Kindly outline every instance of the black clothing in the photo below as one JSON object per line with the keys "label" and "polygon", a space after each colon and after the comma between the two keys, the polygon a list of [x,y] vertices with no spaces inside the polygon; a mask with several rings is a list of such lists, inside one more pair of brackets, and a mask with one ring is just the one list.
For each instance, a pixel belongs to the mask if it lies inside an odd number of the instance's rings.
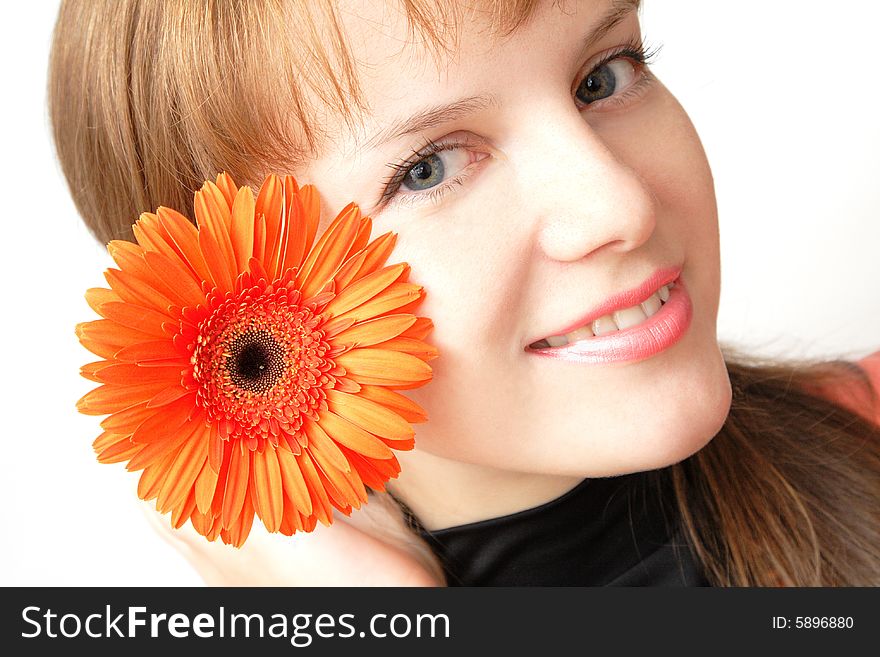
{"label": "black clothing", "polygon": [[709,586],[674,517],[668,519],[662,510],[673,506],[663,502],[657,478],[648,472],[615,477],[586,479],[565,494],[540,506],[500,517],[428,532],[411,513],[407,514],[409,523],[428,543],[443,564],[449,586]]}

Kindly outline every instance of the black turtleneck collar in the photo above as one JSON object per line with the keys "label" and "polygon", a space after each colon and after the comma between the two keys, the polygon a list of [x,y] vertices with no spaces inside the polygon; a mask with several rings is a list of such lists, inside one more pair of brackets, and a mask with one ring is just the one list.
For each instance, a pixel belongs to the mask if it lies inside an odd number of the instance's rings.
{"label": "black turtleneck collar", "polygon": [[647,473],[637,473],[624,476],[584,480],[565,494],[540,506],[500,517],[434,531],[427,530],[409,513],[409,524],[427,541],[443,565],[449,586],[708,586],[708,584],[675,522],[664,515],[660,495]]}

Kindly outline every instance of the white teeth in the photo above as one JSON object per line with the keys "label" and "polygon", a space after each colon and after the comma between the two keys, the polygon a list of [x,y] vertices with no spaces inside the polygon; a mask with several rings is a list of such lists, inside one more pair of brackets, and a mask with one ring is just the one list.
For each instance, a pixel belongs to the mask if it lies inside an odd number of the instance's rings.
{"label": "white teeth", "polygon": [[619,330],[619,328],[610,314],[597,319],[592,322],[592,328],[594,335],[599,336]]}
{"label": "white teeth", "polygon": [[620,330],[635,326],[641,323],[647,319],[646,315],[639,306],[635,306],[619,311],[615,311],[612,315],[614,322]]}
{"label": "white teeth", "polygon": [[594,336],[591,326],[584,326],[566,334],[566,337],[570,343],[576,342],[580,340],[586,339]]}
{"label": "white teeth", "polygon": [[550,347],[559,347],[568,344],[568,339],[564,335],[560,336],[555,335],[544,338]]}
{"label": "white teeth", "polygon": [[660,308],[662,304],[661,300],[657,293],[656,293],[640,304],[640,307],[647,317],[653,316]]}
{"label": "white teeth", "polygon": [[635,326],[643,322],[657,313],[670,296],[669,290],[675,287],[673,283],[662,286],[659,290],[637,306],[613,312],[612,314],[603,316],[595,320],[589,325],[584,326],[564,335],[552,335],[529,346],[535,348],[559,347],[595,336],[599,336]]}

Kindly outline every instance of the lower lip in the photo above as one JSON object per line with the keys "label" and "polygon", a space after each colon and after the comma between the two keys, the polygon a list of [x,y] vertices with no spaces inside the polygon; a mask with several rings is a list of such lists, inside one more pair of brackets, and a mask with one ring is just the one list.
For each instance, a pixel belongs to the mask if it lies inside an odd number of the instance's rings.
{"label": "lower lip", "polygon": [[637,326],[605,335],[588,338],[560,347],[536,349],[527,349],[528,353],[542,357],[565,360],[582,363],[595,364],[643,360],[651,357],[669,348],[681,339],[689,328],[692,317],[692,303],[687,291],[679,278],[670,292],[670,296],[658,312]]}

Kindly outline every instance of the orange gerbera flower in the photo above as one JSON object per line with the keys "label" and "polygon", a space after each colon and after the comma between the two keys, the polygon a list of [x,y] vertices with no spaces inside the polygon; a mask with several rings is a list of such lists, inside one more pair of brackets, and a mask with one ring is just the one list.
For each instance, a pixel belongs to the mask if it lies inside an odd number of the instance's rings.
{"label": "orange gerbera flower", "polygon": [[392,451],[414,447],[413,424],[427,420],[424,410],[396,390],[423,386],[433,375],[427,362],[439,354],[422,340],[433,327],[430,319],[410,314],[424,297],[423,287],[408,282],[409,266],[405,263],[384,266],[397,237],[389,232],[370,242],[371,222],[353,203],[345,208],[316,242],[320,202],[313,186],[299,187],[292,177],[268,176],[255,200],[250,187],[237,188],[225,172],[195,194],[196,227],[175,210],[160,207],[155,214],[143,213],[133,228],[137,243],[114,241],[107,246],[118,267],[104,273],[111,289],[93,288],[85,294],[90,305],[103,319],[79,324],[76,332],[83,346],[104,359],[82,367],[83,376],[101,384],[77,402],[82,413],[107,416],[94,446],[100,463],[127,462],[128,470],[142,470],[137,493],[144,500],[156,499],[159,512],[172,512],[172,525],[179,527],[189,520],[201,535],[239,546],[247,539],[255,513],[270,532],[313,531],[318,520],[329,526],[334,507],[347,515],[367,500],[365,486],[378,490],[401,469]]}

